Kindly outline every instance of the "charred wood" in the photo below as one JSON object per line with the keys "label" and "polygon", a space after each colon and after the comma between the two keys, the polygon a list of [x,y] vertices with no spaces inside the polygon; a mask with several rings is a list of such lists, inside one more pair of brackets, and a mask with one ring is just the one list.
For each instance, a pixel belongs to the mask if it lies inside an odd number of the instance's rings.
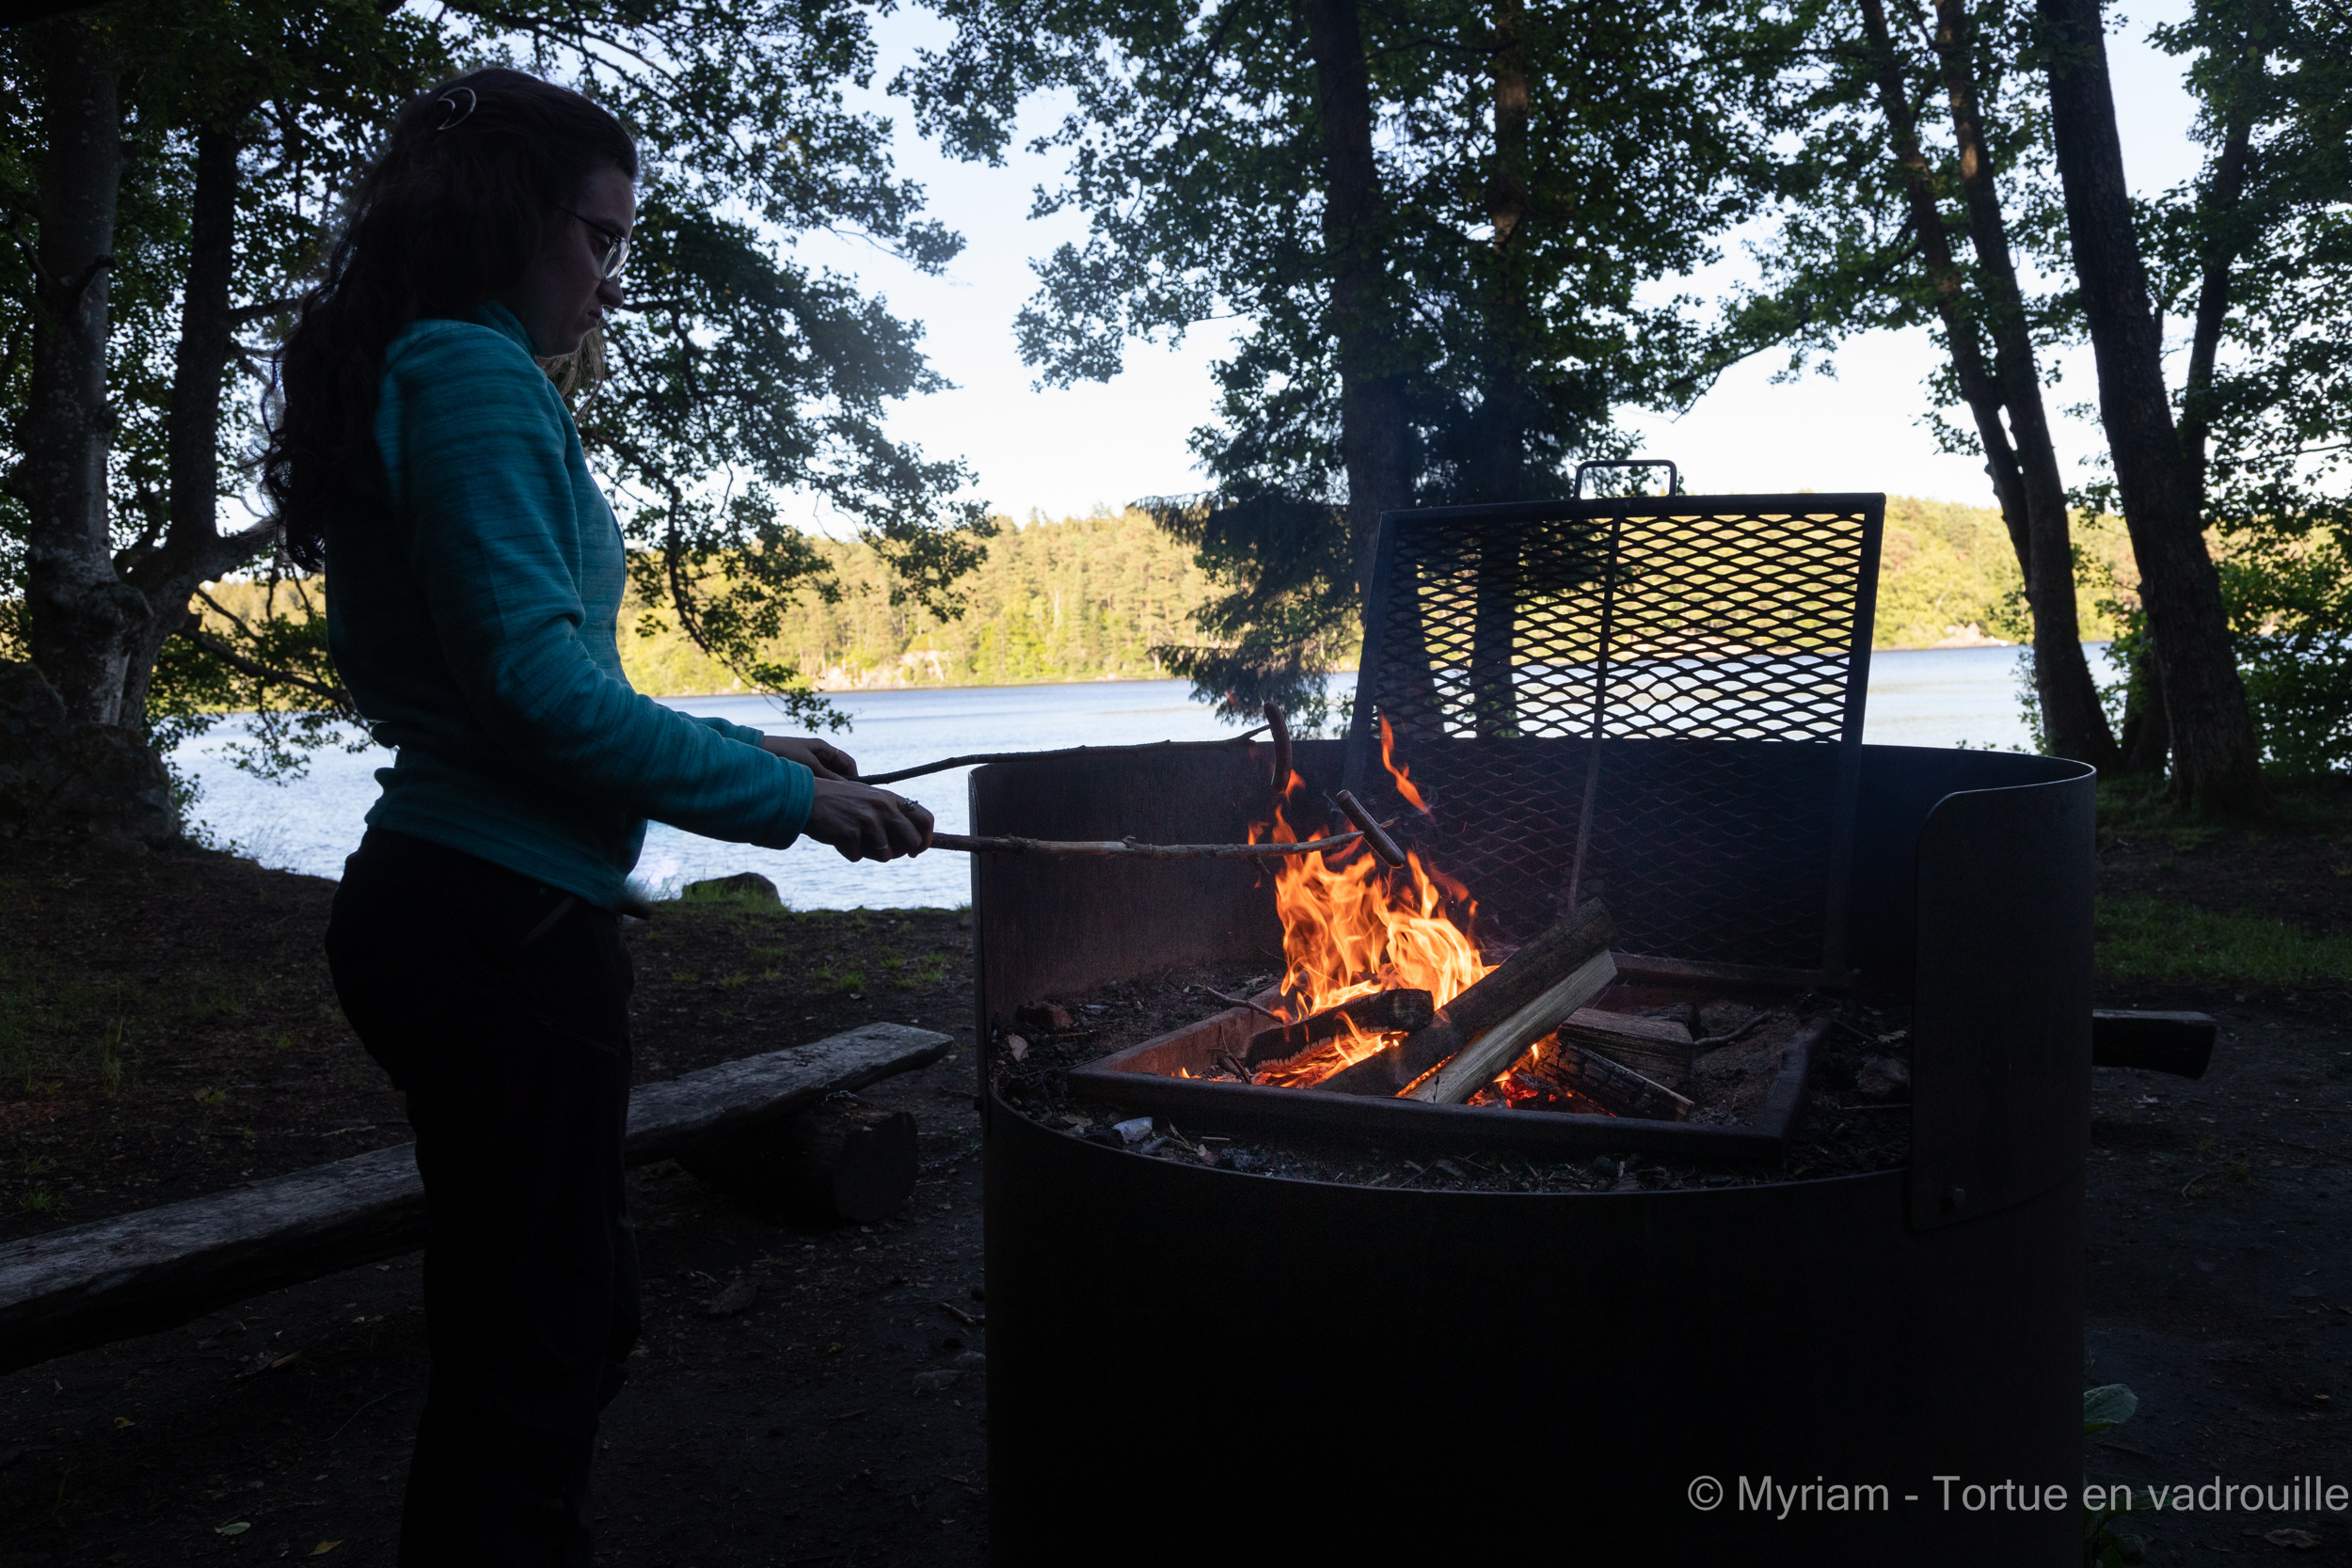
{"label": "charred wood", "polygon": [[1613,1115],[1657,1120],[1684,1120],[1692,1109],[1692,1101],[1641,1074],[1579,1046],[1563,1041],[1516,1070],[1514,1076],[1550,1084],[1591,1100]]}
{"label": "charred wood", "polygon": [[1409,1098],[1440,1104],[1462,1104],[1512,1066],[1535,1042],[1553,1033],[1559,1024],[1615,979],[1615,966],[1606,946],[1502,1022],[1482,1034],[1423,1081],[1407,1091]]}
{"label": "charred wood", "polygon": [[1257,1033],[1249,1042],[1246,1061],[1252,1069],[1295,1056],[1318,1042],[1357,1033],[1368,1035],[1421,1029],[1436,1016],[1430,992],[1422,990],[1395,989],[1358,997],[1296,1022]]}
{"label": "charred wood", "polygon": [[1694,1050],[1691,1032],[1677,1022],[1581,1008],[1560,1024],[1560,1039],[1597,1053],[1673,1089],[1681,1090],[1691,1080]]}
{"label": "charred wood", "polygon": [[[1486,976],[1456,996],[1426,1027],[1416,1031],[1403,1041],[1317,1084],[1314,1087],[1348,1093],[1394,1096],[1487,1030],[1503,1022],[1599,954],[1605,954],[1615,936],[1613,922],[1603,903],[1590,899],[1517,952]],[[1589,994],[1564,1011],[1563,1016],[1590,998]]]}

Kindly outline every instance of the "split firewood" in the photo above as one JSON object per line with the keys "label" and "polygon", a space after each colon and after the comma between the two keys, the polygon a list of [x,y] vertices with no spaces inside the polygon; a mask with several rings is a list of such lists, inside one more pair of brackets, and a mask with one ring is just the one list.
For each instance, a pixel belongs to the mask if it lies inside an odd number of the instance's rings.
{"label": "split firewood", "polygon": [[1518,1068],[1513,1076],[1549,1084],[1583,1096],[1616,1116],[1659,1120],[1684,1120],[1689,1117],[1694,1102],[1641,1074],[1573,1044],[1563,1042],[1541,1050],[1534,1060]]}
{"label": "split firewood", "polygon": [[1685,1088],[1692,1075],[1694,1048],[1690,1033],[1679,1022],[1581,1008],[1559,1025],[1560,1039],[1592,1051],[1675,1090]]}
{"label": "split firewood", "polygon": [[[1605,905],[1590,899],[1518,951],[1494,971],[1460,993],[1427,1024],[1398,1044],[1314,1085],[1314,1088],[1392,1097],[1482,1034],[1504,1022],[1607,950],[1616,932]],[[1591,998],[1588,992],[1561,1012],[1562,1018]]]}
{"label": "split firewood", "polygon": [[1359,996],[1295,1022],[1259,1032],[1251,1039],[1245,1061],[1251,1069],[1295,1056],[1318,1042],[1356,1033],[1368,1035],[1419,1029],[1428,1024],[1435,1014],[1430,991],[1422,990],[1394,989]]}
{"label": "split firewood", "polygon": [[1506,1070],[1535,1042],[1553,1033],[1559,1024],[1613,982],[1617,974],[1612,956],[1605,946],[1533,1000],[1463,1047],[1453,1058],[1406,1092],[1409,1098],[1438,1104],[1461,1104]]}

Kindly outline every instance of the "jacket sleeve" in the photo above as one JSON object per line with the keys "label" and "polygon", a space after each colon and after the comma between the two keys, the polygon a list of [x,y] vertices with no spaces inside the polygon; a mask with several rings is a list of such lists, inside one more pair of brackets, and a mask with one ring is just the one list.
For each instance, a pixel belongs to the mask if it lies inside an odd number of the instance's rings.
{"label": "jacket sleeve", "polygon": [[556,391],[522,348],[490,328],[453,323],[412,340],[389,373],[386,451],[401,453],[391,474],[395,504],[413,520],[412,566],[455,682],[480,724],[523,770],[577,794],[711,837],[780,848],[794,842],[814,801],[809,769],[758,749],[755,730],[697,721],[646,698],[600,667],[582,640],[586,611],[562,543],[578,527],[569,456],[577,437]]}

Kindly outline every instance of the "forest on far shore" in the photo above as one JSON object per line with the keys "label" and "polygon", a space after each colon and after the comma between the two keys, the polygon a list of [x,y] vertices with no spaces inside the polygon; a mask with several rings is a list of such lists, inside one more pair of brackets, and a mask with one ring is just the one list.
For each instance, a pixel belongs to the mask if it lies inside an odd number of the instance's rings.
{"label": "forest on far shore", "polygon": [[[890,603],[888,571],[873,548],[858,542],[816,541],[842,591],[835,604],[806,594],[784,614],[781,634],[763,648],[763,657],[792,665],[819,690],[1166,677],[1152,649],[1196,640],[1190,614],[1216,590],[1185,544],[1162,531],[1140,510],[1010,524],[986,545],[986,561],[961,584],[968,607],[959,619],[943,622],[916,606]],[[1996,509],[1906,497],[1889,497],[1877,605],[1875,646],[1885,649],[2026,641],[2029,637],[2017,562]],[[740,682],[664,619],[650,637],[631,633],[644,610],[633,603],[625,613],[620,653],[632,684],[652,694],[681,695],[740,690]],[[2137,584],[2127,540],[2118,519],[2076,519],[2081,632],[2091,641],[2113,635],[2112,600]],[[1333,650],[1339,666],[1351,666],[1357,652],[1352,640]]]}

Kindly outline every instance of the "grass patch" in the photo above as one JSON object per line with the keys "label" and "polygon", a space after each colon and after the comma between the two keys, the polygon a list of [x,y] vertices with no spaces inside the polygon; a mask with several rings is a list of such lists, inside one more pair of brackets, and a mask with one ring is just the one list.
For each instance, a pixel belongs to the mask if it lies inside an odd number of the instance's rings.
{"label": "grass patch", "polygon": [[756,889],[728,888],[706,883],[689,884],[681,890],[675,901],[699,911],[753,914],[772,917],[788,912],[779,899]]}
{"label": "grass patch", "polygon": [[2172,800],[2164,779],[2128,775],[2100,780],[2097,785],[2098,821],[2102,836],[2166,842],[2179,851],[2191,851],[2234,834],[2248,832],[2338,838],[2352,832],[2352,784],[2336,778],[2268,778],[2272,814],[2260,823],[2201,819],[2186,813]]}
{"label": "grass patch", "polygon": [[2105,977],[2184,983],[2284,985],[2352,981],[2352,937],[2313,935],[2280,921],[2246,912],[2219,914],[2151,895],[2101,900],[2098,910],[2097,966]]}
{"label": "grass patch", "polygon": [[867,978],[863,968],[840,965],[830,961],[818,965],[810,975],[811,988],[819,992],[864,993]]}

